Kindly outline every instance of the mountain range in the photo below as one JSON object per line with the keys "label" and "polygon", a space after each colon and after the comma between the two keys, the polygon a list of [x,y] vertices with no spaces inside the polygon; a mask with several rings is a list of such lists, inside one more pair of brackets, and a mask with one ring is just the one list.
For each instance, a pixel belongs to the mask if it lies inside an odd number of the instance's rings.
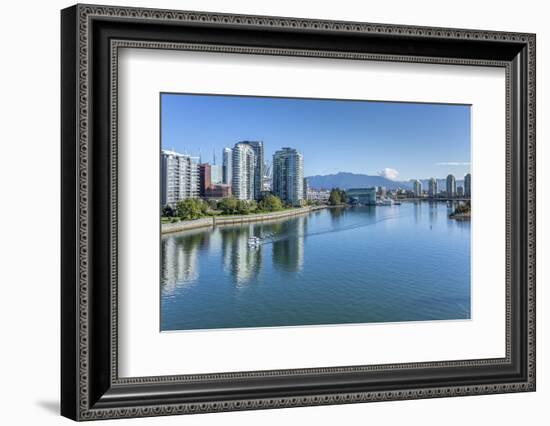
{"label": "mountain range", "polygon": [[[342,189],[359,188],[378,186],[382,186],[388,189],[395,189],[399,188],[408,189],[412,189],[412,181],[396,181],[377,175],[358,174],[346,172],[339,172],[338,174],[318,175],[307,177],[309,187],[313,189],[325,189],[338,188]],[[439,190],[446,188],[446,178],[439,179],[438,177],[437,181]],[[420,179],[423,189],[427,189],[429,178],[424,179]],[[456,181],[457,186],[463,186],[463,179]]]}

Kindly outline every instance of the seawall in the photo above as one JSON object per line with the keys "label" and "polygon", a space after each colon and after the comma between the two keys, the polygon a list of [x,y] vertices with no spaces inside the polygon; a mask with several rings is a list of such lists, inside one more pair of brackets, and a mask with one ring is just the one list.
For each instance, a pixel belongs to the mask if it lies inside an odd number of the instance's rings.
{"label": "seawall", "polygon": [[305,214],[313,211],[325,208],[325,206],[308,206],[294,209],[276,212],[233,216],[224,216],[210,217],[174,223],[161,224],[161,234],[178,232],[200,228],[249,223],[257,222],[261,222],[289,217]]}

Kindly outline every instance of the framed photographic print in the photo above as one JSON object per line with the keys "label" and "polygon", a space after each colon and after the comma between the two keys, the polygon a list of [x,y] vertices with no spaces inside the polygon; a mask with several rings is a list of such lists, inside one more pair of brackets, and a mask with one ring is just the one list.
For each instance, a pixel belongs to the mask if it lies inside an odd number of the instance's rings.
{"label": "framed photographic print", "polygon": [[61,12],[62,38],[62,415],[77,420],[84,420],[530,391],[535,391],[535,36],[531,34],[84,5],[76,5]]}

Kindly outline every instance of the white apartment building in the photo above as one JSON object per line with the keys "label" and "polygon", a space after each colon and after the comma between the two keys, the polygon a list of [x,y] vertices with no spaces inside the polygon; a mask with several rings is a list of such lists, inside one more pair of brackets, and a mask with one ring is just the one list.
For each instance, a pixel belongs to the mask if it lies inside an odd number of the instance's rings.
{"label": "white apartment building", "polygon": [[188,155],[178,153],[174,151],[162,150],[161,153],[161,206],[169,205],[174,207],[178,201],[188,198],[195,198],[199,196],[199,168],[197,159]]}

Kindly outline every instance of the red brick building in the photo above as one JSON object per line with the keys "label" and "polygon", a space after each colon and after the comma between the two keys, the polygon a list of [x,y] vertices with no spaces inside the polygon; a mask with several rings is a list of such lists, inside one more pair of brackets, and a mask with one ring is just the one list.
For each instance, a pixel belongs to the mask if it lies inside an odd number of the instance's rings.
{"label": "red brick building", "polygon": [[207,163],[203,164],[200,164],[199,169],[199,179],[200,184],[199,189],[201,196],[207,196],[208,191],[212,185],[211,180],[211,165]]}
{"label": "red brick building", "polygon": [[209,198],[219,199],[224,198],[230,197],[232,193],[231,190],[231,186],[229,185],[221,184],[217,184],[215,185],[211,185],[207,191],[206,192],[205,196]]}

